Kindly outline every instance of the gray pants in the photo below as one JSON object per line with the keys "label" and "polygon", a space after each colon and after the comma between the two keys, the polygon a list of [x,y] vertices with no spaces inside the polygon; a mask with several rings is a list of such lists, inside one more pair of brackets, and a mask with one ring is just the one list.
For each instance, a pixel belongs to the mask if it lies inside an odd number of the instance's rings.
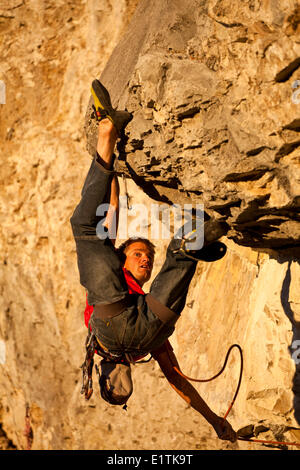
{"label": "gray pants", "polygon": [[[181,239],[172,239],[168,247],[165,260],[163,266],[151,285],[150,293],[155,298],[174,312],[174,316],[170,322],[164,323],[153,313],[147,304],[143,295],[133,294],[133,304],[120,314],[106,321],[91,316],[91,327],[101,343],[113,353],[118,354],[125,352],[138,355],[146,354],[163,344],[166,339],[173,333],[175,323],[184,307],[189,286],[196,269],[196,262],[179,254],[172,253],[180,247]],[[86,178],[82,191],[82,197],[71,218],[71,222],[73,233],[76,243],[78,266],[81,284],[87,289],[89,305],[114,303],[128,296],[128,289],[122,268],[121,262],[114,247],[109,238],[101,239],[96,235],[96,228],[101,218],[96,216],[97,207],[101,204],[109,202],[110,197],[109,190],[113,172],[105,169],[94,158]]]}

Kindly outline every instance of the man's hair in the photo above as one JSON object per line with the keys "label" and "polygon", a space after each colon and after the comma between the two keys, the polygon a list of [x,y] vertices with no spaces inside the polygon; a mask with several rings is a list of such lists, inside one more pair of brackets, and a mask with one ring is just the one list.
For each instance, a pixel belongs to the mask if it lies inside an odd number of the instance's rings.
{"label": "man's hair", "polygon": [[149,240],[145,238],[139,237],[131,237],[124,242],[117,248],[117,252],[120,258],[122,263],[124,263],[126,259],[126,255],[125,252],[128,247],[132,244],[137,242],[141,242],[145,244],[148,248],[150,252],[152,258],[154,259],[155,253],[155,245]]}

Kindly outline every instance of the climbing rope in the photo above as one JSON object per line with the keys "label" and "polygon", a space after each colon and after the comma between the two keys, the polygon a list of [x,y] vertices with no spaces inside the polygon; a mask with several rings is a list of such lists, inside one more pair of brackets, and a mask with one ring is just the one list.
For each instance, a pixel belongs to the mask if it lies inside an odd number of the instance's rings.
{"label": "climbing rope", "polygon": [[239,437],[236,439],[249,442],[253,442],[265,444],[277,445],[292,446],[296,446],[300,447],[300,443],[298,442],[285,442],[266,440],[264,440],[254,439],[250,438]]}
{"label": "climbing rope", "polygon": [[[217,374],[210,378],[206,379],[198,379],[192,378],[184,374],[174,365],[174,370],[180,375],[186,379],[190,381],[197,382],[207,382],[211,381],[215,379],[222,374],[227,364],[229,356],[233,348],[237,348],[240,354],[240,370],[238,383],[232,400],[223,418],[225,421],[233,406],[238,394],[240,387],[242,378],[243,370],[243,353],[241,348],[238,344],[234,344],[230,346],[227,352],[224,363],[221,369]],[[296,442],[286,442],[263,440],[255,439],[243,437],[237,437],[237,440],[239,440],[264,444],[282,445],[289,446],[287,445],[294,446],[299,446],[300,448],[300,443]]]}
{"label": "climbing rope", "polygon": [[184,374],[176,367],[174,367],[174,368],[178,374],[179,374],[186,379],[190,381],[199,382],[207,382],[211,381],[215,379],[222,374],[227,364],[230,353],[235,346],[238,350],[239,350],[241,359],[240,371],[238,383],[234,396],[227,411],[224,416],[224,421],[231,410],[239,391],[242,377],[243,369],[243,356],[241,347],[237,344],[232,344],[234,345],[231,345],[227,352],[224,363],[221,369],[217,374],[210,378],[206,379],[197,379],[189,377]]}

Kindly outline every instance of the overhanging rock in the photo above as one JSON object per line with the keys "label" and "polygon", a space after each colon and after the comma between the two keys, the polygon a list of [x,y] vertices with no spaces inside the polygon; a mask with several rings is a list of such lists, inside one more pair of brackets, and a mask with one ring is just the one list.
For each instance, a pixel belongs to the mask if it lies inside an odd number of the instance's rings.
{"label": "overhanging rock", "polygon": [[[231,229],[228,235],[240,244],[257,248],[280,248],[300,246],[299,208],[300,204],[300,130],[299,109],[295,92],[300,71],[299,10],[292,10],[289,1],[260,5],[260,2],[204,1],[197,0],[177,1],[141,0],[127,32],[113,53],[100,78],[110,92],[114,105],[133,111],[134,117],[126,131],[127,140],[120,150],[119,170],[130,176],[154,199],[172,204],[189,201],[204,203],[207,212],[227,221]],[[94,154],[96,135],[96,124],[92,117],[91,100],[87,109],[85,125],[88,141],[88,152]]]}

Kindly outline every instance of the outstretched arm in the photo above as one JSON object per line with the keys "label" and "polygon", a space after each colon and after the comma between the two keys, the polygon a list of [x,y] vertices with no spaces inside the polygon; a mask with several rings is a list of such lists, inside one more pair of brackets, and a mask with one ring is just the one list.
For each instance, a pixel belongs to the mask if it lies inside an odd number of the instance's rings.
{"label": "outstretched arm", "polygon": [[208,406],[195,389],[187,380],[175,371],[174,367],[177,367],[179,371],[180,369],[178,362],[170,344],[167,340],[163,346],[152,352],[152,354],[159,364],[161,369],[171,386],[184,400],[204,417],[213,427],[219,438],[225,440],[229,440],[234,443],[236,439],[236,433],[228,422],[214,413]]}

